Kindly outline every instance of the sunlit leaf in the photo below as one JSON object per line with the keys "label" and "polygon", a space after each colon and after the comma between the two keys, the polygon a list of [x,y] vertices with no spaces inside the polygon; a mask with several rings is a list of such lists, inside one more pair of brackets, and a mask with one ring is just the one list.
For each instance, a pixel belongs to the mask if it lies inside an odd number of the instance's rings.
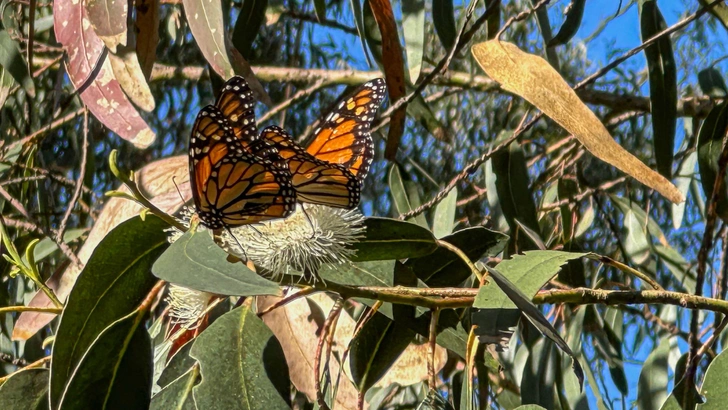
{"label": "sunlit leaf", "polygon": [[[653,142],[658,172],[667,178],[671,178],[677,115],[677,102],[678,96],[676,66],[670,36],[663,36],[644,50],[648,65],[653,136]],[[641,37],[643,41],[663,31],[667,26],[655,0],[640,0],[639,4],[641,32]]]}
{"label": "sunlit leaf", "polygon": [[[268,327],[246,306],[242,306],[225,314],[219,318],[197,338],[189,354],[199,362],[202,381],[193,388],[194,400],[198,408],[243,409],[281,409],[290,407],[290,382],[288,378],[288,370],[282,348]],[[230,360],[219,360],[226,357]]]}
{"label": "sunlit leaf", "polygon": [[622,147],[618,145],[595,114],[579,99],[574,91],[554,69],[541,57],[523,52],[516,46],[510,43],[493,40],[474,45],[472,51],[477,61],[490,77],[499,82],[505,90],[517,94],[536,106],[572,134],[595,156],[616,167],[649,187],[653,188],[673,202],[682,202],[684,198],[677,188],[662,176],[652,170]]}
{"label": "sunlit leaf", "polygon": [[157,259],[152,268],[152,272],[159,278],[188,288],[217,294],[242,296],[255,295],[276,295],[280,293],[278,284],[262,277],[249,269],[242,263],[232,263],[227,260],[228,254],[219,247],[213,240],[209,232],[204,231],[186,233],[173,244]]}
{"label": "sunlit leaf", "polygon": [[458,193],[456,187],[448,193],[448,195],[436,206],[433,222],[433,233],[437,238],[441,238],[452,233],[455,223],[455,217],[457,206],[457,195]]}
{"label": "sunlit leaf", "polygon": [[[675,184],[677,187],[686,197],[692,180],[695,179],[698,156],[697,151],[692,151],[684,158],[675,176]],[[672,218],[673,226],[676,230],[680,228],[685,210],[686,202],[672,205]]]}
{"label": "sunlit leaf", "polygon": [[668,365],[667,361],[670,347],[670,341],[668,337],[664,337],[654,348],[645,361],[641,371],[638,383],[638,395],[637,399],[640,409],[649,410],[658,410],[668,397],[666,387],[669,379],[668,374]]}
{"label": "sunlit leaf", "polygon": [[402,10],[403,20],[402,24],[410,82],[415,84],[422,68],[422,59],[424,50],[425,32],[425,0],[403,0],[401,4]]}
{"label": "sunlit leaf", "polygon": [[725,398],[728,397],[728,385],[725,381],[728,374],[728,350],[723,350],[719,355],[715,357],[707,369],[705,375],[703,383],[699,392],[705,397],[706,402],[699,407],[700,410],[717,410],[722,409],[725,404]]}
{"label": "sunlit leaf", "polygon": [[224,25],[222,6],[220,0],[210,0],[206,1],[190,0],[184,0],[182,2],[189,27],[191,32],[205,59],[216,73],[224,79],[228,79],[235,74],[233,70],[225,40],[226,29]]}
{"label": "sunlit leaf", "polygon": [[65,388],[85,354],[102,332],[109,329],[111,324],[133,312],[148,293],[157,280],[149,272],[152,264],[168,245],[165,229],[168,225],[157,217],[148,216],[144,222],[138,217],[125,221],[112,230],[99,244],[78,278],[68,298],[56,336],[56,340],[53,346],[53,359],[51,368],[50,396],[52,404],[58,405]]}
{"label": "sunlit leaf", "polygon": [[[409,196],[403,179],[399,169],[396,165],[393,165],[389,174],[389,184],[390,190],[394,203],[396,212],[401,215],[415,209],[416,207],[412,202]],[[429,229],[427,222],[422,214],[420,214],[408,219],[416,223],[424,228]]]}

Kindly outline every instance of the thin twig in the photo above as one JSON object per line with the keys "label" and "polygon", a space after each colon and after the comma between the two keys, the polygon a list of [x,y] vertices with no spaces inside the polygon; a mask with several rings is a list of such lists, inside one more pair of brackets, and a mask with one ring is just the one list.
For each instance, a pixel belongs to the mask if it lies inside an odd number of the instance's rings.
{"label": "thin twig", "polygon": [[320,291],[313,287],[305,287],[299,291],[283,298],[271,305],[266,308],[257,314],[259,318],[260,317],[276,309],[294,301]]}
{"label": "thin twig", "polygon": [[285,110],[289,107],[295,102],[301,99],[311,95],[318,90],[328,84],[325,79],[318,79],[313,85],[305,89],[300,90],[280,104],[272,108],[258,119],[258,123],[263,123],[279,113]]}
{"label": "thin twig", "polygon": [[84,184],[87,162],[87,153],[89,144],[88,135],[88,110],[84,107],[83,136],[83,141],[81,149],[81,157],[79,175],[78,179],[76,182],[75,190],[71,199],[67,206],[66,212],[59,225],[56,235],[56,240],[62,242],[64,234],[67,228],[68,223],[76,204],[80,198]]}
{"label": "thin twig", "polygon": [[47,133],[58,128],[82,115],[85,111],[85,108],[81,108],[73,112],[52,122],[48,125],[13,143],[8,146],[7,150],[9,151],[18,145],[27,145],[33,143],[42,136]]}
{"label": "thin twig", "polygon": [[13,197],[0,185],[0,196],[4,197],[22,216],[26,218],[26,222],[28,225],[33,227],[32,231],[39,233],[52,239],[56,243],[58,247],[64,254],[70,260],[79,267],[83,265],[80,260],[65,242],[56,240],[56,236],[53,230],[48,231],[44,229],[37,223],[34,220],[22,204],[18,200]]}
{"label": "thin twig", "polygon": [[431,317],[429,329],[429,355],[427,363],[429,390],[437,390],[437,382],[435,370],[435,361],[436,351],[437,325],[440,311],[436,308],[431,311]]}
{"label": "thin twig", "polygon": [[25,306],[8,306],[6,307],[0,307],[0,314],[10,312],[37,312],[53,314],[60,314],[63,309],[58,307],[47,307]]}
{"label": "thin twig", "polygon": [[323,353],[323,346],[328,335],[335,327],[343,307],[343,299],[339,298],[336,301],[323,325],[320,333],[314,360],[314,368],[315,386],[317,402],[319,406],[322,410],[330,410],[325,400],[325,396],[321,384],[321,357]]}

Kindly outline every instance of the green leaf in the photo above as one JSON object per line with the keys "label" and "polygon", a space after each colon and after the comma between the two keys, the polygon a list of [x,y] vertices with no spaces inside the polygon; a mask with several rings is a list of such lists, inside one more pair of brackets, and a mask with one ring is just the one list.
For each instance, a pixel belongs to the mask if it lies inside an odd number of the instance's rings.
{"label": "green leaf", "polygon": [[401,259],[425,256],[434,252],[438,247],[435,239],[430,231],[415,224],[387,218],[370,217],[365,220],[366,231],[365,236],[352,246],[357,251],[352,260],[358,262],[365,261]]}
{"label": "green leaf", "polygon": [[232,39],[233,45],[237,48],[246,60],[252,58],[252,46],[259,32],[265,21],[265,15],[268,5],[268,0],[244,0],[239,14],[235,23]]}
{"label": "green leaf", "polygon": [[[547,337],[552,341],[564,352],[571,356],[573,370],[579,382],[580,388],[583,388],[584,372],[576,356],[568,345],[561,337],[558,332],[543,315],[539,308],[534,305],[531,301],[532,295],[528,296],[505,276],[500,273],[497,269],[484,265],[498,286],[525,316],[534,327],[543,335]],[[480,290],[478,295],[480,297]]]}
{"label": "green leaf", "polygon": [[326,4],[325,0],[313,0],[315,12],[317,18],[319,22],[324,21],[326,18]]}
{"label": "green leaf", "polygon": [[424,49],[425,31],[425,4],[424,0],[402,0],[402,28],[404,35],[407,63],[411,83],[416,83],[422,68],[422,60]]}
{"label": "green leaf", "polygon": [[728,385],[725,378],[728,377],[728,350],[724,350],[715,357],[708,367],[706,371],[703,383],[700,390],[702,395],[706,398],[706,402],[699,407],[700,410],[718,410],[724,408],[726,397],[728,397]]}
{"label": "green leaf", "polygon": [[144,222],[138,217],[127,220],[116,227],[100,242],[79,276],[70,294],[62,315],[53,348],[53,360],[51,364],[50,396],[53,407],[57,406],[66,385],[83,357],[101,333],[113,323],[133,312],[147,295],[157,280],[149,273],[151,266],[168,245],[167,234],[164,230],[168,225],[157,217],[148,216]]}
{"label": "green leaf", "polygon": [[723,26],[728,30],[728,6],[724,3],[718,1],[710,0],[699,0],[700,6],[706,6],[710,4],[714,4],[719,3],[710,8],[710,13],[714,15]]}
{"label": "green leaf", "polygon": [[437,206],[435,209],[433,224],[433,232],[436,238],[441,238],[452,233],[455,225],[455,217],[457,206],[457,189],[453,188],[448,194]]}
{"label": "green leaf", "polygon": [[151,341],[143,322],[146,312],[136,311],[113,323],[101,332],[98,337],[84,354],[66,386],[57,408],[74,409],[137,409],[148,408],[150,401],[152,387],[153,357]]}
{"label": "green leaf", "polygon": [[200,409],[290,409],[290,382],[288,376],[288,369],[282,347],[268,327],[246,306],[241,306],[221,316],[196,339],[189,354],[199,362],[202,381],[193,390],[195,402]]}
{"label": "green leaf", "polygon": [[709,67],[698,72],[698,82],[702,92],[712,98],[725,98],[728,94],[728,89],[721,73],[715,67]]}
{"label": "green leaf", "polygon": [[22,85],[23,89],[32,97],[35,97],[35,88],[28,67],[27,63],[20,51],[18,43],[10,36],[6,30],[0,30],[0,64],[13,78],[17,83]]}
{"label": "green leaf", "polygon": [[667,394],[666,387],[669,381],[668,372],[668,358],[670,347],[670,342],[669,337],[664,337],[650,354],[645,361],[640,374],[638,382],[638,391],[637,404],[641,410],[658,410],[667,399]]}
{"label": "green leaf", "polygon": [[457,30],[454,13],[453,0],[433,0],[432,7],[433,23],[434,21],[435,30],[444,48],[449,51],[454,47],[457,34]]}
{"label": "green leaf", "polygon": [[372,261],[338,265],[323,265],[319,271],[318,276],[325,281],[332,281],[341,284],[367,286],[393,286],[393,273],[396,260],[386,260],[384,261]]}
{"label": "green leaf", "polygon": [[192,395],[192,390],[196,383],[199,377],[199,368],[195,365],[185,373],[173,380],[154,396],[151,401],[150,409],[155,410],[177,409],[184,410],[197,410]]}
{"label": "green leaf", "polygon": [[533,404],[529,404],[527,405],[523,405],[516,408],[513,410],[546,410],[546,409],[538,405]]}
{"label": "green leaf", "polygon": [[639,222],[641,220],[643,225],[646,220],[648,225],[646,225],[648,233],[657,239],[661,244],[668,244],[667,238],[657,223],[652,217],[648,217],[647,213],[640,207],[639,203],[631,201],[627,199],[621,198],[615,195],[608,195],[613,202],[625,215],[631,211]]}
{"label": "green leaf", "polygon": [[645,220],[637,217],[631,208],[625,213],[624,220],[624,225],[627,232],[626,236],[623,240],[625,251],[628,257],[638,265],[644,263],[650,256],[650,245],[647,234],[645,231]]}
{"label": "green leaf", "polygon": [[[0,68],[0,107],[3,107],[10,93],[15,82],[9,72],[1,67]],[[0,173],[4,168],[4,164],[0,163]],[[22,144],[15,144],[18,146],[22,147]],[[7,159],[8,155],[5,156]]]}
{"label": "green leaf", "polygon": [[[448,249],[440,247],[434,252],[427,256],[408,260],[405,265],[411,268],[415,275],[429,286],[434,287],[445,287],[456,286],[471,275],[471,271],[465,262],[461,260],[459,256]],[[472,260],[479,260],[483,255],[495,256],[503,251],[509,239],[507,235],[481,227],[465,228],[441,239],[455,246],[462,251]]]}
{"label": "green leaf", "polygon": [[574,36],[577,32],[581,24],[584,12],[586,0],[572,0],[567,8],[565,20],[558,32],[548,43],[548,47],[552,47],[568,43]]}
{"label": "green leaf", "polygon": [[416,333],[404,326],[393,321],[381,314],[376,314],[364,324],[360,331],[350,344],[350,365],[351,375],[355,384],[360,392],[364,393],[378,381],[389,369],[414,338]]}
{"label": "green leaf", "polygon": [[[400,215],[416,209],[418,205],[414,202],[419,198],[412,198],[413,190],[410,188],[409,192],[407,185],[403,179],[399,169],[396,164],[392,166],[389,175],[389,184],[391,195],[392,195],[395,207],[395,211]],[[422,214],[418,215],[408,219],[424,228],[429,229],[427,222]]]}
{"label": "green leaf", "polygon": [[[722,150],[722,143],[728,127],[728,102],[724,102],[713,107],[704,121],[700,128],[698,136],[698,162],[703,190],[706,198],[711,198],[716,177],[719,170],[718,160]],[[724,221],[728,221],[728,192],[724,189],[722,193],[718,196],[717,213]]]}
{"label": "green leaf", "polygon": [[[672,44],[669,36],[663,36],[644,50],[649,72],[650,101],[652,116],[653,140],[656,163],[658,172],[667,178],[671,179],[677,116],[677,103],[678,97],[676,68]],[[658,7],[656,0],[639,0],[641,36],[643,42],[667,28],[665,21]]]}
{"label": "green leaf", "polygon": [[209,231],[199,231],[194,233],[188,232],[178,239],[154,264],[152,268],[153,274],[159,278],[188,288],[223,295],[247,296],[258,295],[276,295],[280,294],[279,285],[260,276],[246,267],[243,263],[232,263],[227,260],[228,254],[219,247],[212,239]]}
{"label": "green leaf", "polygon": [[[518,224],[514,221],[517,219],[524,225],[535,232],[540,232],[533,195],[529,185],[530,183],[524,152],[518,143],[511,143],[508,149],[492,155],[493,172],[496,180],[495,184],[500,206],[510,228],[512,237],[518,230]],[[518,246],[524,250],[533,249],[534,247],[527,238],[523,238],[523,234],[519,236]],[[500,140],[509,136],[510,132],[504,132],[497,138]]]}
{"label": "green leaf", "polygon": [[[418,94],[407,106],[406,110],[407,114],[413,118],[438,140],[443,141],[452,141],[452,136],[448,131],[444,124],[436,117],[429,105],[421,94]],[[410,92],[415,89],[411,87],[407,87],[407,91]]]}
{"label": "green leaf", "polygon": [[0,401],[3,405],[3,410],[44,410],[49,408],[48,397],[48,388],[49,370],[37,368],[18,371],[10,376],[0,387]]}
{"label": "green leaf", "polygon": [[[687,194],[690,187],[691,181],[695,178],[698,155],[697,151],[691,151],[684,159],[680,166],[674,179],[674,182],[679,191],[687,198]],[[676,230],[680,228],[684,214],[687,201],[685,201],[678,204],[672,204],[672,218],[673,226]]]}
{"label": "green leaf", "polygon": [[551,343],[547,343],[545,339],[538,339],[533,345],[528,346],[529,354],[523,371],[523,375],[521,385],[521,397],[523,403],[537,405],[542,405],[546,408],[554,408],[554,399],[555,369],[553,365],[552,354],[554,354]]}
{"label": "green leaf", "polygon": [[654,252],[666,266],[683,289],[691,293],[695,291],[696,283],[696,276],[691,270],[691,264],[678,252],[674,248],[657,244],[653,248]]}

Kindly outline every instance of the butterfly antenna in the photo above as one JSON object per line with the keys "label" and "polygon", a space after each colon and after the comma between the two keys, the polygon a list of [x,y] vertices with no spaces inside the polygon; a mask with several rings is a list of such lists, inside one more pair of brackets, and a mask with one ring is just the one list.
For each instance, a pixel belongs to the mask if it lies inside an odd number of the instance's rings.
{"label": "butterfly antenna", "polygon": [[229,227],[225,226],[225,228],[228,233],[235,241],[238,245],[244,257],[248,260],[248,258],[247,254],[244,249],[242,245],[235,235],[234,235]]}
{"label": "butterfly antenna", "polygon": [[313,239],[315,235],[315,227],[311,218],[307,212],[304,204],[301,204],[302,210],[311,228],[311,239]]}
{"label": "butterfly antenna", "polygon": [[186,202],[182,194],[181,195],[181,191],[178,186],[175,179],[176,177],[177,176],[173,176],[172,179],[174,185],[179,195],[183,205],[187,203]]}

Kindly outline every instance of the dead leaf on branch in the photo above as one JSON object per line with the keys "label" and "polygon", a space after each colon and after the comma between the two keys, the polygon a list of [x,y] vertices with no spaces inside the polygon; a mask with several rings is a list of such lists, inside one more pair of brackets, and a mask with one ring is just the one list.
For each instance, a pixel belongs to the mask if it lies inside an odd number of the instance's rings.
{"label": "dead leaf on branch", "polygon": [[506,90],[523,98],[535,106],[572,134],[596,157],[612,165],[660,193],[675,204],[685,201],[684,196],[670,181],[651,169],[617,143],[594,113],[580,100],[574,91],[558,73],[543,58],[522,51],[515,44],[492,40],[474,45],[471,50],[476,60],[486,73]]}

